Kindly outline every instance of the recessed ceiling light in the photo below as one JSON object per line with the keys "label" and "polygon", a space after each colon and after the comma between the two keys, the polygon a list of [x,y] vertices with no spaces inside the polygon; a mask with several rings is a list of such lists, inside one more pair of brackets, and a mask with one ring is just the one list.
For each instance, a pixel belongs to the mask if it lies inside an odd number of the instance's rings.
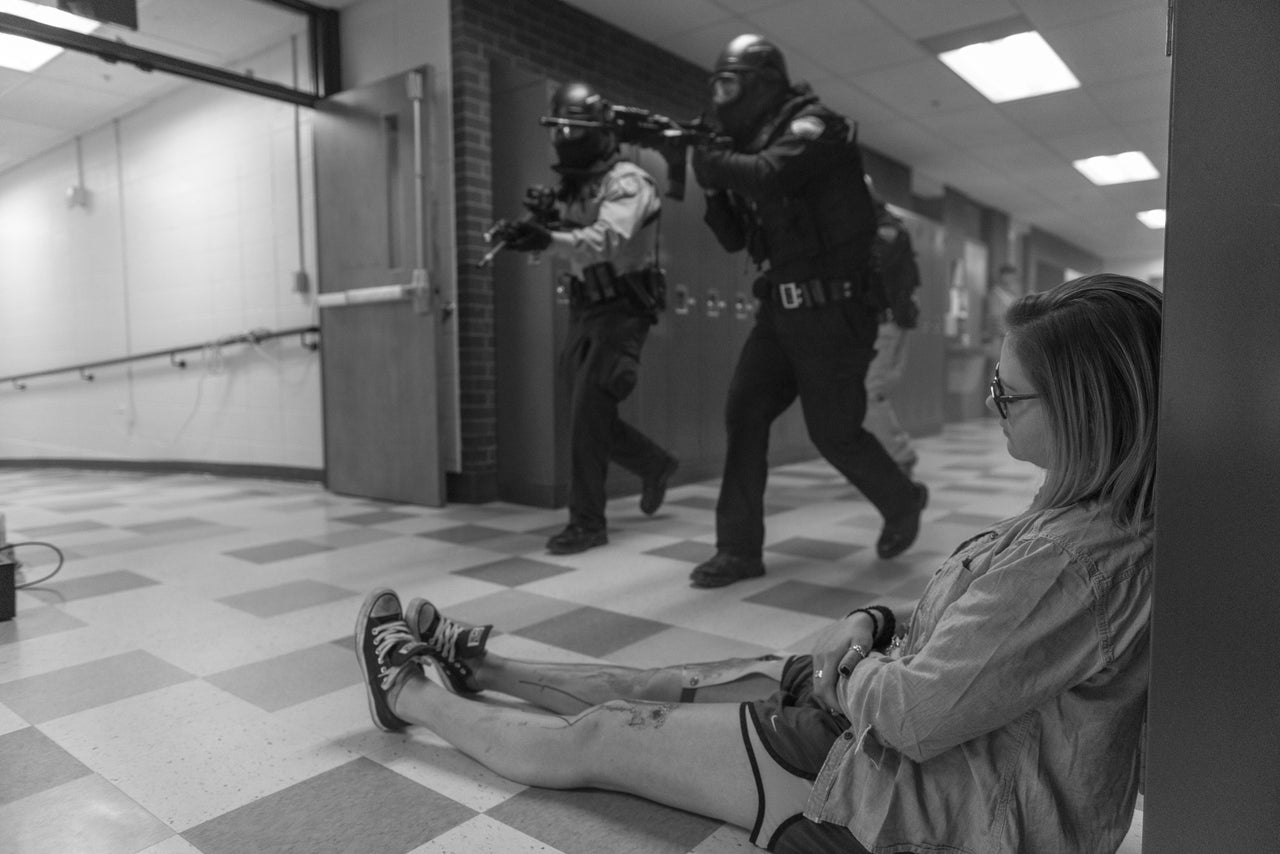
{"label": "recessed ceiling light", "polygon": [[1160,176],[1155,167],[1145,154],[1139,151],[1130,151],[1112,155],[1102,155],[1073,161],[1073,166],[1096,185],[1107,185],[1155,179]]}
{"label": "recessed ceiling light", "polygon": [[[62,48],[26,38],[7,34],[0,34],[0,66],[24,72],[34,71],[62,52]],[[25,18],[41,23],[86,34],[96,29],[100,23],[47,6],[23,0],[0,0],[0,12]]]}
{"label": "recessed ceiling light", "polygon": [[1163,229],[1166,224],[1166,209],[1152,209],[1137,213],[1137,218],[1146,226],[1154,230]]}
{"label": "recessed ceiling light", "polygon": [[1001,103],[1076,88],[1081,84],[1038,32],[1031,31],[1014,34],[992,41],[972,44],[940,53],[938,58],[993,103]]}

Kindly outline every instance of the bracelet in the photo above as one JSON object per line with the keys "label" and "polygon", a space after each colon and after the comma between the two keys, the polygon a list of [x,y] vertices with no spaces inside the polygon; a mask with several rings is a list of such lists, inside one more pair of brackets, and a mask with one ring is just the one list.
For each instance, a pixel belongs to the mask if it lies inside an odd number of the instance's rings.
{"label": "bracelet", "polygon": [[884,618],[883,632],[877,633],[873,647],[878,650],[882,650],[888,647],[896,636],[896,619],[893,611],[885,605],[871,606],[871,610],[878,611]]}
{"label": "bracelet", "polygon": [[856,609],[848,613],[845,619],[857,613],[865,613],[870,617],[873,623],[873,634],[872,649],[878,651],[888,648],[894,638],[896,630],[896,620],[893,611],[886,606],[875,605],[870,607]]}
{"label": "bracelet", "polygon": [[873,624],[873,646],[875,639],[879,637],[880,631],[880,620],[877,614],[868,608],[859,608],[847,613],[844,619],[847,619],[857,613],[864,613],[868,615]]}

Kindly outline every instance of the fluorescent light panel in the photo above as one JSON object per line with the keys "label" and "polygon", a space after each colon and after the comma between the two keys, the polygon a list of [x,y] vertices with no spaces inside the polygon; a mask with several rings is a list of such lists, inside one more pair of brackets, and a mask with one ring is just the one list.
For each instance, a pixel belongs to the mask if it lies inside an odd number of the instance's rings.
{"label": "fluorescent light panel", "polygon": [[1096,185],[1109,185],[1155,179],[1160,176],[1155,167],[1142,151],[1130,151],[1112,155],[1102,155],[1073,161],[1073,166]]}
{"label": "fluorescent light panel", "polygon": [[[62,52],[62,48],[33,40],[8,34],[0,34],[0,66],[23,72],[33,72]],[[0,0],[0,12],[10,14],[53,26],[85,34],[97,29],[100,23],[62,11],[55,8],[21,0]]]}
{"label": "fluorescent light panel", "polygon": [[1152,209],[1137,213],[1137,218],[1145,225],[1149,228],[1154,230],[1163,229],[1166,224],[1166,209]]}
{"label": "fluorescent light panel", "polygon": [[940,60],[992,102],[1001,103],[1076,88],[1081,84],[1038,32],[1028,31],[939,53]]}

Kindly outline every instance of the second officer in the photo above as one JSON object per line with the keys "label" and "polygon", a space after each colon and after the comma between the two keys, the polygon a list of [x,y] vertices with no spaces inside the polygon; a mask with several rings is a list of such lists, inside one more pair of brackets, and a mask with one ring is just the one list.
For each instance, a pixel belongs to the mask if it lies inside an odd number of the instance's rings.
{"label": "second officer", "polygon": [[781,51],[759,35],[742,35],[730,42],[719,56],[710,82],[714,123],[732,144],[696,147],[691,158],[695,176],[706,192],[706,221],[726,251],[746,250],[761,271],[754,290],[761,303],[755,324],[739,355],[726,403],[727,450],[716,513],[716,555],[693,570],[693,586],[715,587],[763,574],[764,508],[769,435],[772,422],[799,397],[809,435],[821,455],[862,492],[885,518],[876,546],[880,558],[894,558],[913,544],[928,495],[925,485],[911,481],[863,425],[866,403],[864,381],[871,358],[884,297],[869,265],[877,218],[864,179],[861,154],[847,120],[821,104],[807,85],[791,85]]}

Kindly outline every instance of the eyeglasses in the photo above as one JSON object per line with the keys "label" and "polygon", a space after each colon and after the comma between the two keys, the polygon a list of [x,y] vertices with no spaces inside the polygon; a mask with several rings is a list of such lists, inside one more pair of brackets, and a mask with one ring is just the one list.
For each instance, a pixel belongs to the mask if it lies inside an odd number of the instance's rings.
{"label": "eyeglasses", "polygon": [[990,395],[1002,419],[1008,419],[1008,403],[1018,401],[1039,398],[1039,394],[1006,394],[999,373],[999,364],[997,363],[989,388]]}

